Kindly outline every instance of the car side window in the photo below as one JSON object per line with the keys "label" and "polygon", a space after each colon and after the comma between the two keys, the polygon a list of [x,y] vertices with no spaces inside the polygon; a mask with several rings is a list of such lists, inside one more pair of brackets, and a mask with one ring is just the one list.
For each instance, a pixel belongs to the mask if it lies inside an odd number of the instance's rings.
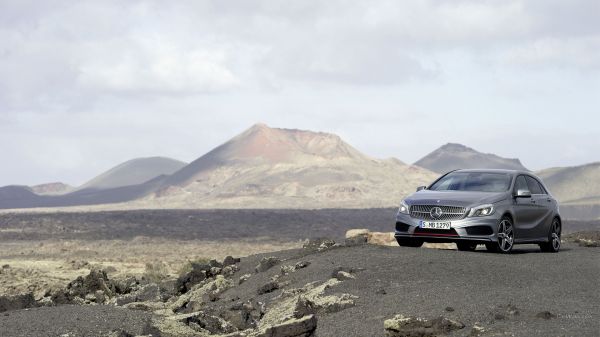
{"label": "car side window", "polygon": [[538,181],[535,179],[531,177],[527,176],[526,178],[527,182],[528,187],[529,185],[529,190],[530,190],[532,194],[544,194],[544,193]]}
{"label": "car side window", "polygon": [[524,176],[518,176],[515,182],[515,186],[514,190],[515,194],[518,190],[526,190],[530,191],[530,190]]}

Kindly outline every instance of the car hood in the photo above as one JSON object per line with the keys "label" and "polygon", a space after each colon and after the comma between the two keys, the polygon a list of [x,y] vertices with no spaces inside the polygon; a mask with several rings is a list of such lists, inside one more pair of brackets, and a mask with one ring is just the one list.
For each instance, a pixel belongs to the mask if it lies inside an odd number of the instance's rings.
{"label": "car hood", "polygon": [[441,205],[467,207],[471,207],[483,204],[491,204],[506,199],[508,196],[508,192],[482,192],[460,191],[439,191],[421,190],[411,195],[404,200],[409,205],[423,204],[424,205]]}

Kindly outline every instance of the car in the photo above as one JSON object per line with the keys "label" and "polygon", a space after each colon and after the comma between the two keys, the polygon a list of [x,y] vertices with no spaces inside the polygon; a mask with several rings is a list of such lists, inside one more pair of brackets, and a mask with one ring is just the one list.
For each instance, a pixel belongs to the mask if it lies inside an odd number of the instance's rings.
{"label": "car", "polygon": [[396,216],[395,237],[400,246],[411,247],[420,247],[425,242],[454,242],[460,251],[473,251],[483,243],[489,252],[510,253],[516,244],[538,244],[543,252],[556,252],[560,251],[562,223],[558,202],[551,194],[540,178],[527,171],[488,169],[462,169],[449,172],[441,176],[430,185],[418,187],[416,192],[402,200]]}

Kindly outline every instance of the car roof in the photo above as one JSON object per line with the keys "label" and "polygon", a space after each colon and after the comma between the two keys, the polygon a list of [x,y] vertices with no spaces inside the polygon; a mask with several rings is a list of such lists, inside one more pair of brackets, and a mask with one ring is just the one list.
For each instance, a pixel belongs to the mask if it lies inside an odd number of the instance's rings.
{"label": "car roof", "polygon": [[514,175],[521,174],[525,174],[535,176],[532,172],[521,170],[499,169],[458,169],[451,172],[472,172],[485,173],[483,172],[492,173],[502,173]]}

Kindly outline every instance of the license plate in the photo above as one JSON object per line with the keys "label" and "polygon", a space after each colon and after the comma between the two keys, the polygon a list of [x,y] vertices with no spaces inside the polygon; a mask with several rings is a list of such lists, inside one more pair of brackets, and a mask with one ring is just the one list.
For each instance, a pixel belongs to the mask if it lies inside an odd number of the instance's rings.
{"label": "license plate", "polygon": [[451,229],[451,222],[431,222],[421,221],[420,224],[420,228],[427,229],[440,229],[447,230]]}

